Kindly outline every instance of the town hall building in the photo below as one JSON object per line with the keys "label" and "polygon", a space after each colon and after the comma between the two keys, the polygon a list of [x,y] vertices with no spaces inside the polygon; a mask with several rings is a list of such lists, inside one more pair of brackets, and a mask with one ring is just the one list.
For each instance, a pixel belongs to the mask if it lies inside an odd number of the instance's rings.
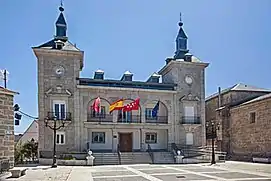
{"label": "town hall building", "polygon": [[[84,52],[71,42],[67,34],[67,25],[64,15],[64,8],[60,7],[60,14],[55,24],[56,28],[56,34],[51,40],[33,48],[34,53],[37,58],[38,90],[39,157],[51,157],[53,148],[53,131],[47,127],[45,123],[56,121],[58,125],[64,124],[63,128],[57,130],[56,139],[56,145],[57,154],[65,153],[84,152],[89,149],[94,153],[99,152],[114,152],[118,150],[122,152],[146,152],[149,147],[153,150],[170,151],[172,143],[179,145],[205,146],[205,131],[205,69],[208,65],[189,53],[187,42],[188,38],[183,29],[183,21],[179,21],[179,30],[176,39],[176,50],[174,56],[165,60],[165,64],[157,73],[150,69],[150,75],[147,81],[133,81],[133,74],[128,70],[117,80],[106,79],[106,72],[97,69],[93,77],[79,77],[80,73],[84,67]],[[118,99],[124,99],[124,105],[132,102],[139,96],[140,100],[139,109],[130,111],[116,110],[110,113],[109,106]],[[93,112],[92,105],[98,96],[101,102],[99,115]],[[152,111],[159,101],[157,113],[154,117]]]}

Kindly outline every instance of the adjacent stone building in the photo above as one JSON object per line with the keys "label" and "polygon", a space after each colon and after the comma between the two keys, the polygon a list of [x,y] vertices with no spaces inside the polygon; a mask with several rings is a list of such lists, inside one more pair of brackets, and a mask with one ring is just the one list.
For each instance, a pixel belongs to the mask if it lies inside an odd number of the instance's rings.
{"label": "adjacent stone building", "polygon": [[[270,109],[270,101],[269,99],[271,90],[259,88],[240,83],[221,91],[219,90],[216,94],[209,96],[206,100],[206,122],[213,121],[218,125],[216,142],[217,150],[226,151],[229,157],[238,157],[239,159],[250,158],[248,155],[268,153],[268,146],[270,152],[270,118],[267,116],[271,114]],[[208,140],[206,144],[210,144],[210,140]]]}
{"label": "adjacent stone building", "polygon": [[[176,40],[176,51],[174,57],[166,59],[166,63],[158,73],[152,73],[147,81],[134,81],[132,72],[126,71],[119,80],[110,80],[105,77],[105,72],[101,70],[96,71],[93,78],[81,78],[79,74],[84,66],[84,52],[70,42],[66,33],[67,25],[63,14],[64,8],[60,7],[60,14],[56,22],[56,36],[51,40],[39,46],[32,47],[37,58],[38,70],[38,95],[39,125],[39,152],[41,157],[51,157],[53,146],[53,131],[45,127],[45,120],[52,122],[55,118],[58,123],[65,122],[65,127],[57,131],[56,140],[58,153],[69,152],[84,152],[89,148],[94,152],[115,152],[118,148],[123,152],[144,152],[150,147],[154,150],[170,151],[171,144],[201,146],[205,145],[205,69],[208,65],[189,53],[187,45],[187,37],[183,29],[183,23],[179,22],[180,27]],[[124,105],[140,97],[140,108],[129,112],[115,111],[110,115],[108,105],[121,98],[125,99]],[[101,100],[101,110],[99,114],[94,113],[92,108],[93,102],[99,96]],[[152,110],[159,101],[158,115],[152,116]]]}
{"label": "adjacent stone building", "polygon": [[14,166],[14,116],[13,103],[14,95],[19,94],[15,92],[4,88],[0,86],[0,159],[9,159],[10,164],[10,168]]}

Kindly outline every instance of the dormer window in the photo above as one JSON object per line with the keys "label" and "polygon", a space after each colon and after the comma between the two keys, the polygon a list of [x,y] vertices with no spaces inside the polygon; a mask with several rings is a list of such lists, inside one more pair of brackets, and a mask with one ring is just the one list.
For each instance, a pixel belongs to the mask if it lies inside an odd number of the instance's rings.
{"label": "dormer window", "polygon": [[60,40],[56,40],[58,41],[55,41],[56,47],[56,49],[61,50],[63,48],[64,44],[64,42]]}
{"label": "dormer window", "polygon": [[94,79],[102,79],[103,81],[104,77],[104,71],[99,69],[100,70],[95,71],[94,75]]}
{"label": "dormer window", "polygon": [[147,82],[158,83],[159,83],[160,75],[156,73],[153,73],[147,81]]}
{"label": "dormer window", "polygon": [[123,75],[121,79],[121,81],[132,81],[133,74],[131,72],[127,71],[123,74]]}

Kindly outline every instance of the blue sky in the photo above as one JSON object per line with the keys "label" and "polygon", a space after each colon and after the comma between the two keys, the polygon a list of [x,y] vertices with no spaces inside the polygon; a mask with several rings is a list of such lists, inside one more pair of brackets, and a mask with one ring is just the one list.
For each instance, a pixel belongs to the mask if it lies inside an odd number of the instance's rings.
{"label": "blue sky", "polygon": [[[119,79],[126,70],[133,72],[136,80],[146,80],[150,74],[162,67],[165,63],[166,57],[171,57],[175,50],[175,39],[178,29],[179,13],[182,12],[185,31],[188,35],[190,52],[201,60],[210,64],[206,71],[206,96],[216,92],[218,86],[225,88],[240,82],[265,88],[271,88],[270,73],[270,61],[269,54],[271,50],[271,26],[270,22],[271,12],[271,0],[256,1],[248,0],[207,0],[203,1],[193,0],[150,0],[146,1],[140,0],[108,0],[104,1],[98,0],[64,0],[65,16],[68,26],[68,33],[69,39],[85,52],[84,68],[80,76],[92,78],[94,70],[103,69],[106,77]],[[48,0],[44,1],[30,0],[25,1],[19,0],[0,0],[1,45],[0,54],[0,69],[6,68],[10,72],[8,88],[20,92],[20,95],[16,96],[15,102],[20,104],[21,110],[37,117],[37,61],[30,47],[38,45],[52,38],[55,32],[55,22],[58,15],[59,0]],[[15,132],[23,132],[31,122],[31,119],[23,118],[20,126],[15,126]]]}

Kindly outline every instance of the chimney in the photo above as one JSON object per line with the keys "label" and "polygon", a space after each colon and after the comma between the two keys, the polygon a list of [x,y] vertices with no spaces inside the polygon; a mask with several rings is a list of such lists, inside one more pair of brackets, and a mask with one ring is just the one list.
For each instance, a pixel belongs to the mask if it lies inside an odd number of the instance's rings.
{"label": "chimney", "polygon": [[100,70],[95,71],[94,75],[94,79],[99,79],[103,80],[104,78],[104,71],[99,69]]}
{"label": "chimney", "polygon": [[218,87],[218,108],[220,108],[222,103],[221,100],[221,87]]}
{"label": "chimney", "polygon": [[158,83],[159,83],[160,75],[154,72],[149,78],[147,81],[147,82]]}
{"label": "chimney", "polygon": [[132,81],[133,74],[131,72],[127,71],[123,74],[123,75],[121,79],[121,81]]}

